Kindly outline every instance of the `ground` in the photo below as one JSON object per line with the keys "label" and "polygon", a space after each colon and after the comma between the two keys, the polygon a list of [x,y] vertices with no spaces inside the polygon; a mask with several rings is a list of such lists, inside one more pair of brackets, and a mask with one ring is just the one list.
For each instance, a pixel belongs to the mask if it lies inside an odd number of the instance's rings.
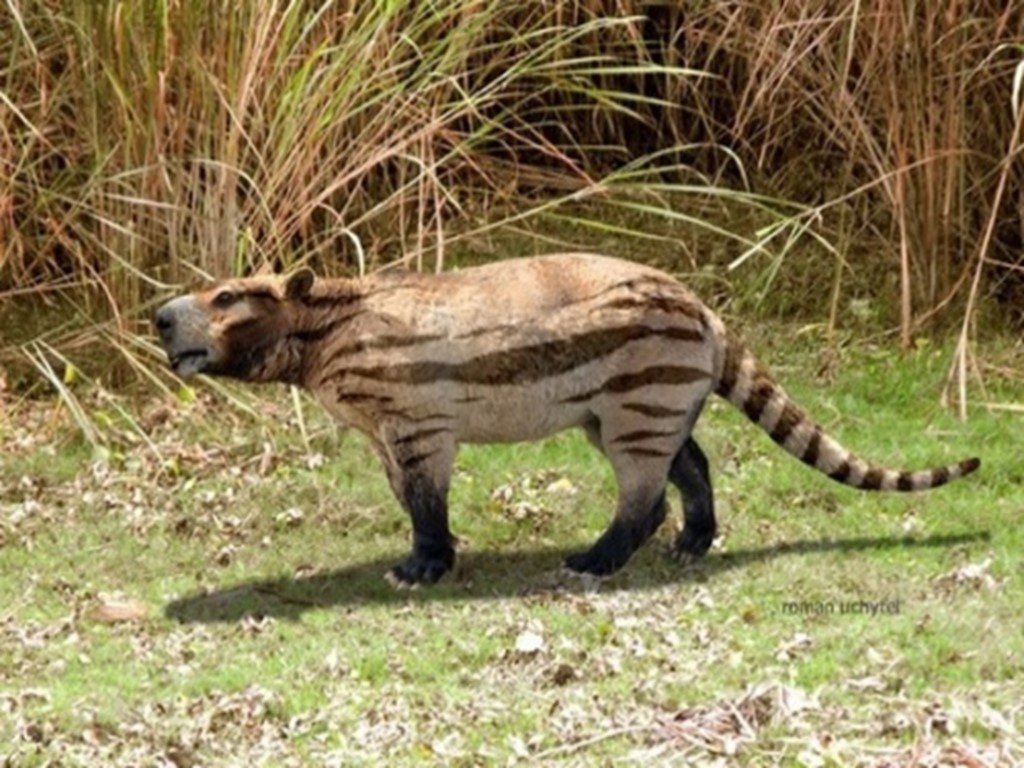
{"label": "ground", "polygon": [[[436,587],[397,592],[382,577],[409,547],[409,526],[362,439],[329,425],[315,405],[280,388],[224,388],[201,382],[175,396],[121,396],[84,388],[75,394],[104,442],[98,449],[80,437],[73,414],[58,399],[7,400],[0,437],[0,763],[176,765],[635,763],[694,765],[1014,765],[1024,761],[1024,639],[1020,631],[1024,553],[1024,470],[1019,460],[1020,413],[985,406],[1021,402],[1024,388],[986,368],[987,388],[962,424],[938,404],[951,349],[926,345],[903,357],[862,343],[823,355],[816,332],[771,325],[747,335],[790,393],[849,447],[874,460],[920,468],[980,455],[984,465],[976,475],[936,491],[917,495],[861,493],[838,486],[790,458],[724,402],[707,409],[696,434],[711,459],[722,532],[707,559],[683,568],[667,555],[679,518],[677,497],[668,523],[622,572],[605,581],[579,579],[559,569],[564,555],[589,544],[608,521],[614,498],[613,476],[581,435],[568,433],[538,444],[462,448],[451,498],[460,556],[456,572]],[[1015,353],[997,341],[984,351],[988,360]]]}

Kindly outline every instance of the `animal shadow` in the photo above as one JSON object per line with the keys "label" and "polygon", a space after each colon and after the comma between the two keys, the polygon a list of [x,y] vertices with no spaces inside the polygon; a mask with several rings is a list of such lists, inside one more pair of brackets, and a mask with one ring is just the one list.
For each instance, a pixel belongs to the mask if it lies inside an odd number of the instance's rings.
{"label": "animal shadow", "polygon": [[[584,591],[596,587],[596,581],[567,572],[561,565],[570,550],[553,546],[519,551],[471,551],[460,554],[454,571],[435,586],[400,591],[385,581],[382,575],[402,557],[398,552],[348,566],[326,571],[251,580],[213,591],[205,591],[171,601],[165,608],[166,617],[185,623],[235,622],[245,617],[272,617],[295,621],[308,610],[343,608],[354,609],[364,605],[526,597],[558,591]],[[626,568],[600,583],[601,592],[640,591],[674,583],[697,583],[709,580],[717,574],[782,557],[827,553],[850,554],[859,552],[909,548],[947,548],[990,540],[988,531],[924,537],[864,537],[836,540],[806,540],[711,554],[692,565],[680,566],[656,547],[646,547],[636,555]]]}

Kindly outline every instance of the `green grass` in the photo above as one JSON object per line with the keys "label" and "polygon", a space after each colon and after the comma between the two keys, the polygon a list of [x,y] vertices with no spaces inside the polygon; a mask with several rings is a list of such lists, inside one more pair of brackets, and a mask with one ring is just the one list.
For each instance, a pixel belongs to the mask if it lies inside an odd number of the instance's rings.
{"label": "green grass", "polygon": [[[304,414],[313,432],[307,449],[294,426],[287,393],[265,389],[260,422],[203,393],[195,404],[142,402],[135,407],[162,457],[140,449],[116,451],[107,466],[95,465],[48,401],[25,404],[0,429],[9,453],[0,466],[0,743],[16,764],[138,762],[156,757],[205,764],[232,760],[411,764],[528,761],[672,760],[710,763],[732,740],[748,764],[859,764],[886,749],[905,760],[912,750],[996,749],[1020,756],[1020,737],[1000,730],[989,707],[1020,727],[1024,649],[1021,633],[1024,495],[1017,445],[1021,418],[977,409],[963,425],[936,406],[950,350],[925,347],[902,359],[864,346],[843,350],[831,381],[816,378],[815,341],[786,326],[768,326],[753,343],[791,393],[851,449],[888,464],[930,466],[978,454],[985,461],[978,475],[926,495],[865,494],[840,487],[789,458],[724,402],[709,406],[696,432],[712,463],[722,538],[704,562],[683,569],[666,555],[678,518],[677,496],[669,524],[618,574],[597,586],[560,571],[563,555],[590,543],[609,521],[614,497],[613,476],[580,434],[565,434],[537,444],[462,448],[451,498],[453,528],[462,541],[457,571],[435,588],[396,592],[381,577],[408,547],[409,527],[360,437],[335,431],[312,406]],[[106,623],[96,617],[102,594],[134,599],[150,608],[141,621]],[[840,603],[899,601],[898,614],[839,614]],[[793,713],[777,702],[795,688],[816,697],[818,707]],[[792,614],[783,607],[791,601],[834,606],[836,614]],[[978,579],[957,582],[948,575],[991,558]],[[543,648],[526,654],[515,645],[525,631],[541,635]],[[1007,383],[989,394],[995,399],[1021,398],[1020,388]],[[781,683],[775,694],[746,694],[754,684]],[[743,712],[746,731],[726,715]]]}

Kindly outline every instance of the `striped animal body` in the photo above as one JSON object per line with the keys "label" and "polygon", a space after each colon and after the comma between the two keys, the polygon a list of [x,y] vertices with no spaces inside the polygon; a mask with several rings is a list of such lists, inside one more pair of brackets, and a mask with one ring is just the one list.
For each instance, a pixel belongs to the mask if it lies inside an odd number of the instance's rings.
{"label": "striped animal body", "polygon": [[413,552],[390,573],[401,583],[436,582],[455,562],[445,500],[459,443],[527,441],[579,426],[612,464],[618,484],[618,506],[611,525],[590,549],[567,558],[570,569],[603,575],[620,568],[664,520],[666,484],[670,481],[683,493],[685,525],[674,546],[679,557],[700,556],[710,547],[716,528],[707,460],[690,433],[706,399],[713,391],[731,401],[789,453],[841,483],[862,489],[909,491],[935,487],[976,470],[978,459],[924,471],[904,472],[871,465],[840,446],[795,405],[748,349],[696,297],[664,272],[627,262],[581,253],[509,261],[447,274],[384,273],[353,280],[316,280],[308,269],[290,275],[229,280],[164,304],[154,320],[173,367],[182,377],[201,372],[252,381],[282,381],[307,387],[338,420],[365,434],[382,462],[396,496],[413,519]]}

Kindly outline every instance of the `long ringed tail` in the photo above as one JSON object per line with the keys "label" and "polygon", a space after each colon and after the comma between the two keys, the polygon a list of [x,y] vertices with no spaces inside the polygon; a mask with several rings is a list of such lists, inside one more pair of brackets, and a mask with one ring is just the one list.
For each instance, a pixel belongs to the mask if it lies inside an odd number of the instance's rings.
{"label": "long ringed tail", "polygon": [[980,465],[979,458],[970,458],[948,466],[916,471],[898,471],[870,464],[846,449],[830,437],[797,406],[776,382],[768,371],[738,339],[726,332],[720,336],[724,345],[724,357],[716,392],[744,412],[749,419],[767,432],[774,441],[794,456],[840,483],[864,490],[915,491],[934,488],[974,472]]}

